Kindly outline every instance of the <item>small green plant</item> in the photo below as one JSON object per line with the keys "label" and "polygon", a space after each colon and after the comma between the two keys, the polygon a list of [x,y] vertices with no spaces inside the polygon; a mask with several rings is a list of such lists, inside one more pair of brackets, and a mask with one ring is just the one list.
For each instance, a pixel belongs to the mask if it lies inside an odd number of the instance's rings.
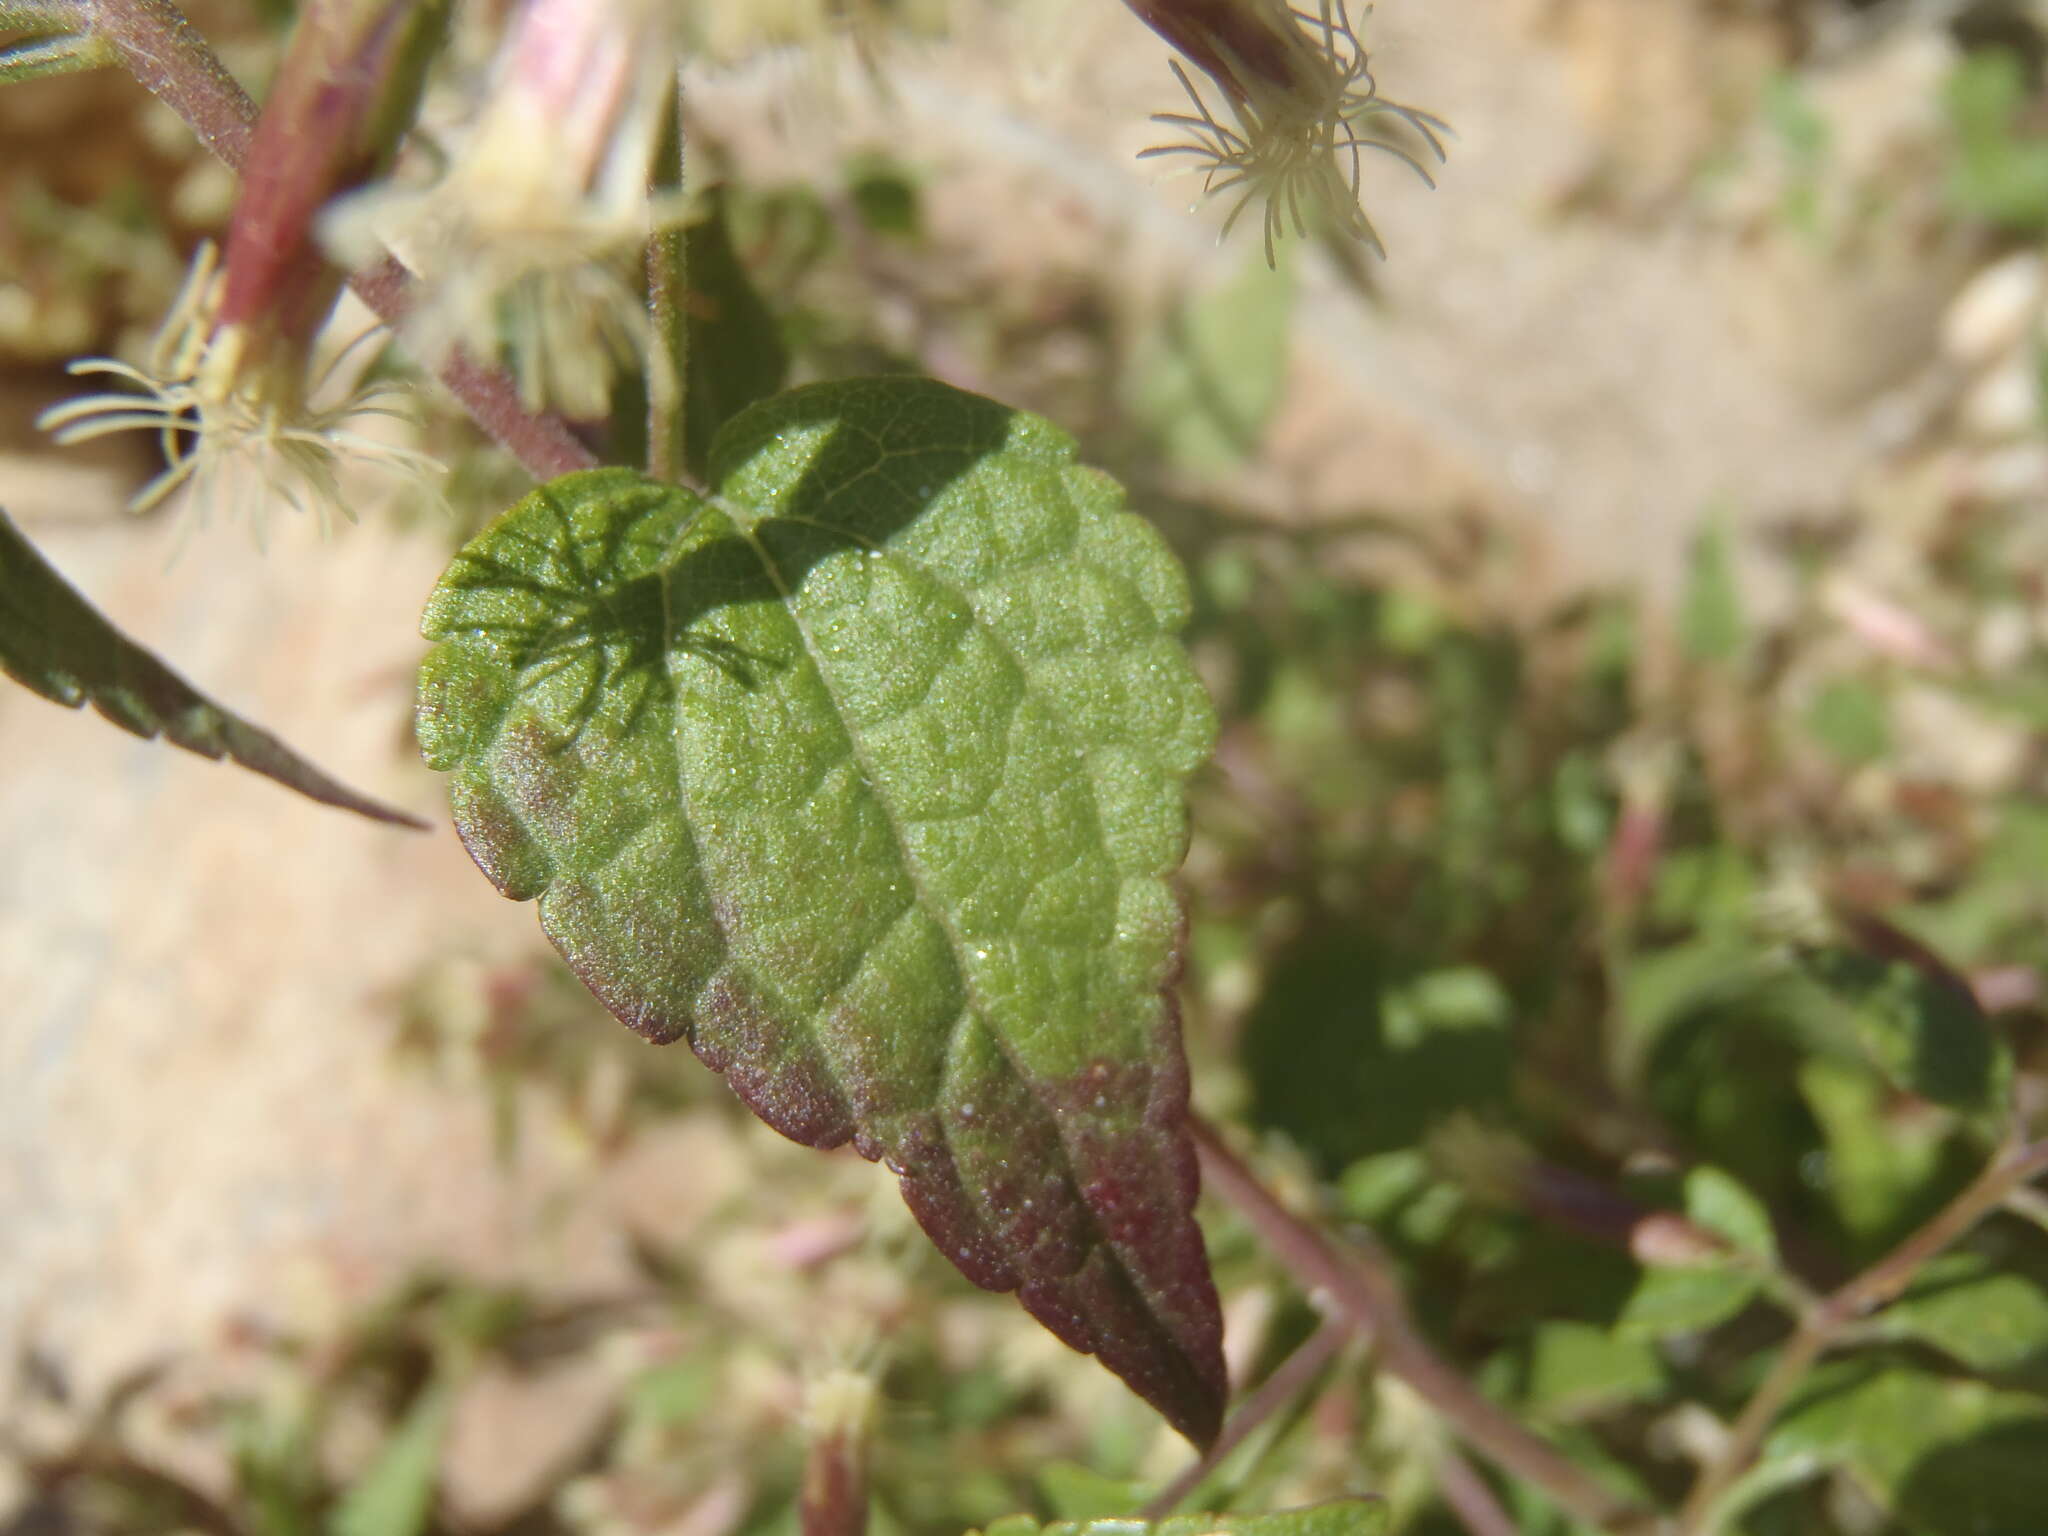
{"label": "small green plant", "polygon": [[[2048,957],[2048,837],[2033,781],[2012,775],[1961,812],[1900,765],[1916,708],[2040,721],[2048,652],[1965,675],[1879,601],[1816,577],[1776,629],[1746,611],[1732,536],[1718,521],[1698,544],[1674,634],[1624,601],[1592,597],[1514,624],[1485,600],[1485,540],[1393,529],[1367,509],[1332,538],[1402,544],[1415,580],[1363,581],[1316,544],[1154,492],[1252,459],[1285,383],[1293,237],[1379,238],[1358,197],[1369,148],[1431,174],[1447,125],[1382,96],[1353,14],[1333,0],[1129,0],[1224,101],[1165,115],[1232,225],[1257,202],[1263,234],[1239,278],[1181,302],[1132,357],[1118,483],[1048,417],[905,372],[787,381],[882,347],[843,311],[790,297],[836,250],[915,252],[928,227],[914,168],[871,153],[830,187],[714,184],[685,63],[731,39],[706,10],[639,0],[535,0],[472,12],[427,0],[306,0],[259,110],[167,0],[16,0],[0,77],[125,68],[243,177],[219,257],[203,249],[144,362],[75,363],[118,384],[44,416],[62,442],[136,428],[162,449],[137,511],[182,497],[255,523],[279,509],[346,517],[341,466],[357,460],[451,504],[468,531],[425,607],[415,729],[469,853],[609,1013],[651,1042],[685,1042],[774,1131],[884,1165],[931,1246],[862,1251],[831,1221],[807,1223],[738,1288],[711,1254],[635,1249],[645,1290],[567,1307],[445,1274],[420,1280],[319,1348],[267,1340],[282,1386],[199,1405],[233,1453],[224,1485],[198,1492],[126,1447],[119,1399],[70,1440],[23,1453],[34,1488],[114,1532],[773,1531],[1085,1536],[1357,1536],[1413,1531],[1789,1536],[1845,1529],[2023,1536],[2048,1504],[2048,1229],[2036,978]],[[0,666],[37,691],[387,823],[412,819],[343,788],[129,642],[0,517]],[[606,1053],[564,976],[426,977],[403,1009],[416,1056],[483,1062],[503,1146],[540,1104],[604,1147],[695,1102],[690,1078]],[[457,1518],[439,1497],[461,1395],[485,1372],[537,1372],[583,1329],[628,1340],[605,1411],[540,1500],[495,1522]],[[821,1350],[796,1413],[762,1411],[752,1337],[803,1309],[784,1279],[841,1262],[862,1277],[847,1346]],[[1967,72],[1954,87],[1965,203],[2026,223],[2012,80]],[[529,481],[493,507],[373,418],[424,415],[431,376]],[[880,1173],[775,1146],[680,1170],[750,1215]],[[1986,519],[1955,533],[1928,578],[1961,608],[2037,596],[2023,528]],[[953,1314],[968,1285],[1003,1294],[1132,1389],[1076,1426],[1063,1405],[1116,1382],[1002,1357],[1029,1324]],[[1824,138],[1788,87],[1771,105],[1804,189],[1827,173]],[[322,338],[345,286],[383,317],[375,359]],[[432,85],[479,92],[453,138],[420,127]],[[1878,641],[1847,663],[1806,641],[1841,615]],[[1141,1448],[1160,1419],[1196,1448],[1170,1477]],[[830,7],[872,49],[903,6]],[[1258,1345],[1225,1361],[1224,1305]]]}

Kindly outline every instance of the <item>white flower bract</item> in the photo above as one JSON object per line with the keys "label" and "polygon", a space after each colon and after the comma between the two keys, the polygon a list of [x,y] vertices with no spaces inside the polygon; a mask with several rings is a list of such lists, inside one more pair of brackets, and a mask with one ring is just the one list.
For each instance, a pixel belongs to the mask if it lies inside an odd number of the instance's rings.
{"label": "white flower bract", "polygon": [[63,446],[133,429],[156,432],[166,466],[129,502],[132,513],[147,513],[185,486],[201,525],[218,506],[232,518],[245,514],[260,546],[269,507],[277,501],[316,518],[324,534],[336,515],[355,520],[339,474],[345,461],[362,462],[421,485],[430,485],[442,467],[431,455],[353,431],[349,424],[374,415],[407,419],[403,386],[391,381],[372,382],[331,405],[311,405],[311,396],[326,392],[352,343],[309,380],[298,357],[250,362],[245,331],[214,327],[222,280],[211,244],[202,246],[141,367],[108,358],[80,359],[68,367],[72,375],[112,377],[134,387],[86,395],[44,411],[37,422]]}

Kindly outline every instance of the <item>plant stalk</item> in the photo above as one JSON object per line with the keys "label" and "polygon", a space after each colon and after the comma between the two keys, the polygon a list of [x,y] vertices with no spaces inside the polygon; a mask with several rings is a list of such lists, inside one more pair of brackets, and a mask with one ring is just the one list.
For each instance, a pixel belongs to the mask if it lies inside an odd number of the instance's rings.
{"label": "plant stalk", "polygon": [[1139,1518],[1152,1521],[1168,1517],[1263,1423],[1291,1403],[1314,1382],[1342,1345],[1350,1329],[1337,1319],[1326,1319],[1308,1339],[1296,1348],[1244,1401],[1207,1452],[1161,1489],[1139,1512]]}
{"label": "plant stalk", "polygon": [[1723,1495],[1750,1466],[1776,1417],[1822,1354],[1852,1327],[1905,1292],[1923,1267],[2048,1169],[2048,1137],[2038,1141],[2013,1145],[1992,1160],[1969,1186],[1881,1260],[1815,1304],[1785,1346],[1761,1386],[1744,1407],[1719,1455],[1704,1469],[1686,1501],[1679,1517],[1678,1536],[1706,1536]]}
{"label": "plant stalk", "polygon": [[1287,1210],[1207,1123],[1196,1116],[1192,1125],[1206,1186],[1239,1212],[1276,1260],[1308,1294],[1325,1296],[1358,1332],[1375,1341],[1385,1367],[1419,1394],[1468,1444],[1504,1470],[1541,1490],[1557,1507],[1587,1526],[1615,1533],[1637,1526],[1643,1515],[1497,1407],[1436,1353],[1410,1321],[1393,1278],[1377,1249],[1350,1249],[1341,1255],[1328,1237],[1308,1222]]}
{"label": "plant stalk", "polygon": [[1519,1536],[1519,1527],[1475,1468],[1457,1450],[1447,1447],[1438,1457],[1436,1467],[1437,1489],[1445,1504],[1471,1536]]}
{"label": "plant stalk", "polygon": [[[165,0],[91,0],[89,15],[93,35],[107,43],[136,80],[173,109],[215,155],[239,172],[249,151],[258,108],[176,6]],[[597,465],[598,459],[557,416],[529,411],[520,403],[516,387],[505,374],[456,349],[436,369],[439,378],[479,425],[541,480]],[[407,311],[408,274],[395,259],[390,258],[349,278],[350,286],[374,312],[395,329]]]}

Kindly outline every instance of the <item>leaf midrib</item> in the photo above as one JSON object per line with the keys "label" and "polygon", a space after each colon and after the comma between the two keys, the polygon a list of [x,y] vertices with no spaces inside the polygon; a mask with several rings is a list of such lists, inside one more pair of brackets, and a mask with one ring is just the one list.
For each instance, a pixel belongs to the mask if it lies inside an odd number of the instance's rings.
{"label": "leaf midrib", "polygon": [[[849,744],[849,754],[883,814],[903,868],[920,906],[944,932],[969,1008],[950,1027],[944,1056],[950,1064],[962,1030],[971,1019],[978,1018],[1015,1076],[1053,1125],[1061,1150],[1063,1171],[1100,1246],[1111,1255],[1139,1295],[1149,1294],[1087,1201],[1063,1114],[1042,1096],[1036,1075],[1025,1068],[995,1017],[964,956],[970,946],[955,924],[949,908],[933,896],[904,833],[902,819],[877,778],[858,731],[854,729],[810,631],[799,612],[795,592],[754,531],[754,520],[726,515],[754,551],[774,587]],[[1062,726],[1068,724],[1063,712],[1030,683],[1030,674],[1002,634],[982,618],[971,597],[924,563],[908,562],[961,603],[1025,683],[1026,697],[1035,697]],[[812,526],[895,561],[909,558],[839,526],[809,518],[784,518]],[[1101,833],[1100,812],[1092,782],[1087,786],[1098,851],[1107,862],[1110,855]],[[757,517],[763,521],[783,516],[770,512]],[[665,650],[673,636],[664,633]],[[668,611],[664,587],[665,629]]]}

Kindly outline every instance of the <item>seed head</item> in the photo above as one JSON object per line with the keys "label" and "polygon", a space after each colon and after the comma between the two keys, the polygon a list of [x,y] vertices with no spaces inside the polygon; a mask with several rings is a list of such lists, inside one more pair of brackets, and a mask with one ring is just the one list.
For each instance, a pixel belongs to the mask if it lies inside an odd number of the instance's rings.
{"label": "seed head", "polygon": [[1359,202],[1363,151],[1378,150],[1405,162],[1432,188],[1435,181],[1419,150],[1442,162],[1448,125],[1434,115],[1381,97],[1345,0],[1320,0],[1315,12],[1293,9],[1277,0],[1125,0],[1129,7],[1215,83],[1225,96],[1230,123],[1213,112],[1178,59],[1169,62],[1194,112],[1155,114],[1154,121],[1189,132],[1193,141],[1149,147],[1139,158],[1194,155],[1207,195],[1237,194],[1222,226],[1225,236],[1255,198],[1264,203],[1264,245],[1269,266],[1277,261],[1276,242],[1290,231],[1302,238],[1319,224],[1363,240],[1384,257],[1386,247]]}
{"label": "seed head", "polygon": [[337,404],[315,405],[314,397],[329,393],[353,343],[317,370],[298,351],[273,344],[252,352],[246,326],[216,326],[223,284],[213,246],[204,245],[140,367],[109,358],[84,359],[69,365],[72,375],[106,375],[134,388],[90,394],[45,411],[37,422],[63,446],[130,429],[157,432],[166,466],[129,504],[133,513],[147,513],[189,482],[200,524],[219,506],[230,518],[245,515],[260,546],[270,506],[277,501],[315,517],[325,533],[336,515],[355,520],[338,475],[344,461],[362,461],[419,486],[431,486],[441,465],[425,453],[379,441],[350,428],[363,416],[410,417],[402,402],[404,387],[387,379],[353,390]]}

